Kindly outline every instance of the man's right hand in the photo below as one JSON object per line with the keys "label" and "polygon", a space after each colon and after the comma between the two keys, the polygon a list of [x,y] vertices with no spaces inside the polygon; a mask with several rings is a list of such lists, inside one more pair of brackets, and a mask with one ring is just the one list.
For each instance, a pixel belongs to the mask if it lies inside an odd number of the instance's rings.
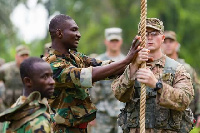
{"label": "man's right hand", "polygon": [[126,60],[128,60],[128,64],[135,61],[136,58],[138,53],[142,48],[139,46],[141,42],[141,37],[140,36],[136,36],[132,43],[132,45],[126,57]]}

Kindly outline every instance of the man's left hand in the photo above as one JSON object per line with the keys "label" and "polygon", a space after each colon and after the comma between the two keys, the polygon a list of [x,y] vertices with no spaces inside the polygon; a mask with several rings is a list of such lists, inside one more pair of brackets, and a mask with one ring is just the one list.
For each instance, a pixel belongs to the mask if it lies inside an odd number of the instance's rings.
{"label": "man's left hand", "polygon": [[145,84],[145,85],[150,87],[151,88],[155,88],[156,86],[156,84],[158,81],[152,71],[148,68],[141,68],[137,71],[136,76],[137,80],[141,83]]}

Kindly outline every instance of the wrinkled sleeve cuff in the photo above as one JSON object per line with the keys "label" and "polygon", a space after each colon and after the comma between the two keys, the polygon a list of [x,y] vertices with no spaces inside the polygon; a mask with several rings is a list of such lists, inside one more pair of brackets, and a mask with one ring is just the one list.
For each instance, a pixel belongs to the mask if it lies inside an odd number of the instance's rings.
{"label": "wrinkled sleeve cuff", "polygon": [[89,68],[83,68],[81,69],[80,80],[81,87],[87,88],[92,87],[92,67],[87,67]]}

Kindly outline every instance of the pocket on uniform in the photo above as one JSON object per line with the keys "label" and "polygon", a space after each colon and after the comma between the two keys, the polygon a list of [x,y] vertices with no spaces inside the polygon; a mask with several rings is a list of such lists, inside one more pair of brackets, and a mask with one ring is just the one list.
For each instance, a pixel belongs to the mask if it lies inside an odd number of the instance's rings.
{"label": "pocket on uniform", "polygon": [[81,104],[81,105],[72,106],[70,107],[72,114],[74,118],[81,118],[85,116],[89,115],[97,111],[95,106],[91,103],[89,105],[88,103],[85,105]]}
{"label": "pocket on uniform", "polygon": [[131,116],[127,116],[128,120],[127,122],[128,122],[129,127],[133,127],[134,128],[138,127],[139,123],[139,112],[136,110],[135,110],[129,115]]}
{"label": "pocket on uniform", "polygon": [[169,109],[167,109],[163,107],[157,107],[156,110],[155,118],[156,118],[155,126],[158,128],[162,128],[167,126],[170,112]]}
{"label": "pocket on uniform", "polygon": [[87,110],[85,109],[84,105],[80,105],[76,106],[72,106],[70,107],[71,109],[72,114],[74,118],[81,118],[87,114],[88,114]]}
{"label": "pocket on uniform", "polygon": [[170,118],[169,125],[173,128],[177,130],[179,130],[181,126],[182,116],[182,112],[174,110],[169,110],[171,111],[170,114]]}

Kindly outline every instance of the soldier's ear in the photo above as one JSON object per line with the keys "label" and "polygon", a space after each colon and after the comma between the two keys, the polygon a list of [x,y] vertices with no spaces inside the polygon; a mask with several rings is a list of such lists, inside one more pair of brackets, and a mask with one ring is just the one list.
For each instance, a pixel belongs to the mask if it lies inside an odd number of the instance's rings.
{"label": "soldier's ear", "polygon": [[56,29],[56,36],[60,39],[61,39],[63,35],[61,29]]}
{"label": "soldier's ear", "polygon": [[31,87],[32,86],[32,82],[30,78],[28,77],[24,77],[23,80],[24,85],[27,87]]}

